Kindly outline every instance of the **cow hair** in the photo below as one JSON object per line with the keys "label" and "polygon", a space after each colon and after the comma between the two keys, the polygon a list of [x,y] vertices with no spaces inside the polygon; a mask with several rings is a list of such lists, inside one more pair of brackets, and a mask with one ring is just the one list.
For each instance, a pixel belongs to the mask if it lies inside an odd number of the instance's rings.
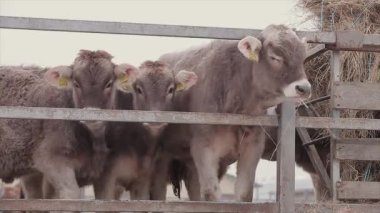
{"label": "cow hair", "polygon": [[178,197],[179,198],[181,198],[181,190],[182,186],[181,182],[184,178],[186,175],[186,167],[183,162],[182,162],[178,160],[173,160],[170,162],[169,169],[169,178],[172,185],[172,187],[174,195]]}
{"label": "cow hair", "polygon": [[168,66],[166,63],[159,61],[151,61],[149,60],[142,63],[139,68],[145,72],[149,75],[150,74],[158,74],[163,73],[161,74],[166,74],[170,73],[170,69],[169,71]]}

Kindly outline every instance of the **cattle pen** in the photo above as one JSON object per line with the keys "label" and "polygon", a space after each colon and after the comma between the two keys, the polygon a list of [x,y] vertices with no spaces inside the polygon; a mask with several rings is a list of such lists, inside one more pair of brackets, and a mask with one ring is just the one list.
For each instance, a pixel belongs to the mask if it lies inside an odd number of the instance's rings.
{"label": "cattle pen", "polygon": [[[380,161],[380,139],[347,139],[339,137],[339,130],[346,129],[380,130],[380,120],[359,118],[341,118],[339,113],[340,109],[353,109],[380,110],[380,84],[372,83],[354,83],[340,82],[339,77],[342,71],[342,66],[340,60],[341,51],[355,51],[380,52],[380,34],[363,34],[355,31],[333,32],[320,32],[298,31],[300,37],[306,37],[308,43],[318,44],[313,48],[309,50],[307,60],[327,50],[331,52],[331,96],[330,100],[332,112],[331,117],[310,117],[296,116],[296,104],[289,100],[282,103],[280,116],[257,116],[226,114],[182,112],[162,112],[148,111],[71,109],[65,108],[16,107],[0,106],[0,118],[79,120],[94,120],[128,122],[161,122],[191,124],[271,126],[278,126],[279,132],[279,147],[277,153],[277,191],[276,202],[268,203],[232,203],[208,202],[131,201],[73,200],[0,200],[0,211],[82,211],[86,212],[107,211],[129,211],[140,212],[144,211],[177,212],[344,212],[378,212],[380,208],[380,203],[368,204],[352,204],[343,201],[361,199],[380,200],[380,182],[364,182],[340,181],[340,160],[363,160]],[[7,29],[37,30],[71,32],[157,36],[224,39],[238,40],[247,35],[257,36],[261,30],[249,29],[225,28],[147,24],[94,21],[69,20],[0,16],[0,28]],[[330,176],[327,175],[315,149],[310,149],[309,155],[316,169],[331,192],[333,199],[331,203],[309,204],[295,203],[294,197],[295,189],[295,152],[294,145],[296,129],[302,137],[304,145],[313,146],[306,130],[307,128],[332,129],[330,148],[331,157]]]}

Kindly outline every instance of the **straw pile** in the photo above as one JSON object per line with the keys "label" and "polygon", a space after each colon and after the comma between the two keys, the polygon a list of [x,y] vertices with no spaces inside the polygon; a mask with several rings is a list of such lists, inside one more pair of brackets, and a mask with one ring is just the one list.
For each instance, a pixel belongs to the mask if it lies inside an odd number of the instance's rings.
{"label": "straw pile", "polygon": [[[316,26],[319,30],[326,31],[354,30],[369,34],[372,33],[380,34],[380,0],[298,0],[298,7],[308,15],[306,20],[313,20]],[[380,82],[380,53],[356,52],[343,52],[342,59],[343,72],[341,76],[341,81],[360,82]],[[312,82],[314,91],[313,98],[324,96],[329,94],[330,63],[330,52],[325,52],[324,54],[310,61],[306,65],[307,73]],[[341,163],[342,180],[357,180],[380,181],[380,162],[366,162],[362,161],[358,162],[349,161]],[[342,132],[342,137],[358,138],[361,137],[380,137],[379,132],[373,131],[362,131],[346,130]],[[342,113],[342,117],[350,117],[373,118],[374,112],[369,111],[347,110]],[[329,107],[328,102],[316,106],[319,113],[323,116],[329,116]],[[380,119],[379,112],[376,118]]]}

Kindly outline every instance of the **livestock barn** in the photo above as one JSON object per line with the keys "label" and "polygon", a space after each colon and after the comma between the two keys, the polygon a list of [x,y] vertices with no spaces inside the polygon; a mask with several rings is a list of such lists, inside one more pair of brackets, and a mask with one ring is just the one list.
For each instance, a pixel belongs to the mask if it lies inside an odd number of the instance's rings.
{"label": "livestock barn", "polygon": [[380,0],[364,0],[202,1],[84,1],[0,0],[0,212],[47,211],[80,212],[352,212],[379,212],[380,206],[380,21]]}

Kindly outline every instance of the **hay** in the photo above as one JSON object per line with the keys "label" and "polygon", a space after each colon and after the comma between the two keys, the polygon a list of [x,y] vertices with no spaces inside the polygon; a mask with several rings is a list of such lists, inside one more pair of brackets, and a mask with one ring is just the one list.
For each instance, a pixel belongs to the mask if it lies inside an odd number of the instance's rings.
{"label": "hay", "polygon": [[[315,25],[319,30],[326,31],[356,30],[368,34],[373,33],[380,34],[380,0],[299,0],[297,7],[308,14],[305,21],[310,20],[314,21]],[[340,81],[361,82],[380,82],[380,53],[356,52],[342,52],[342,67],[343,69]],[[330,66],[330,53],[326,52],[310,61],[306,65],[306,71],[312,83],[314,92],[313,98],[324,96],[329,94]],[[342,180],[357,180],[380,181],[380,162],[373,162],[370,167],[368,162],[358,161],[347,161],[342,163],[341,167],[342,171]],[[380,137],[379,132],[373,131],[345,130],[342,133],[342,137],[351,138]],[[345,110],[341,113],[341,117],[350,117],[373,118],[375,114],[371,111]],[[329,102],[317,104],[316,108],[322,116],[329,116]]]}

